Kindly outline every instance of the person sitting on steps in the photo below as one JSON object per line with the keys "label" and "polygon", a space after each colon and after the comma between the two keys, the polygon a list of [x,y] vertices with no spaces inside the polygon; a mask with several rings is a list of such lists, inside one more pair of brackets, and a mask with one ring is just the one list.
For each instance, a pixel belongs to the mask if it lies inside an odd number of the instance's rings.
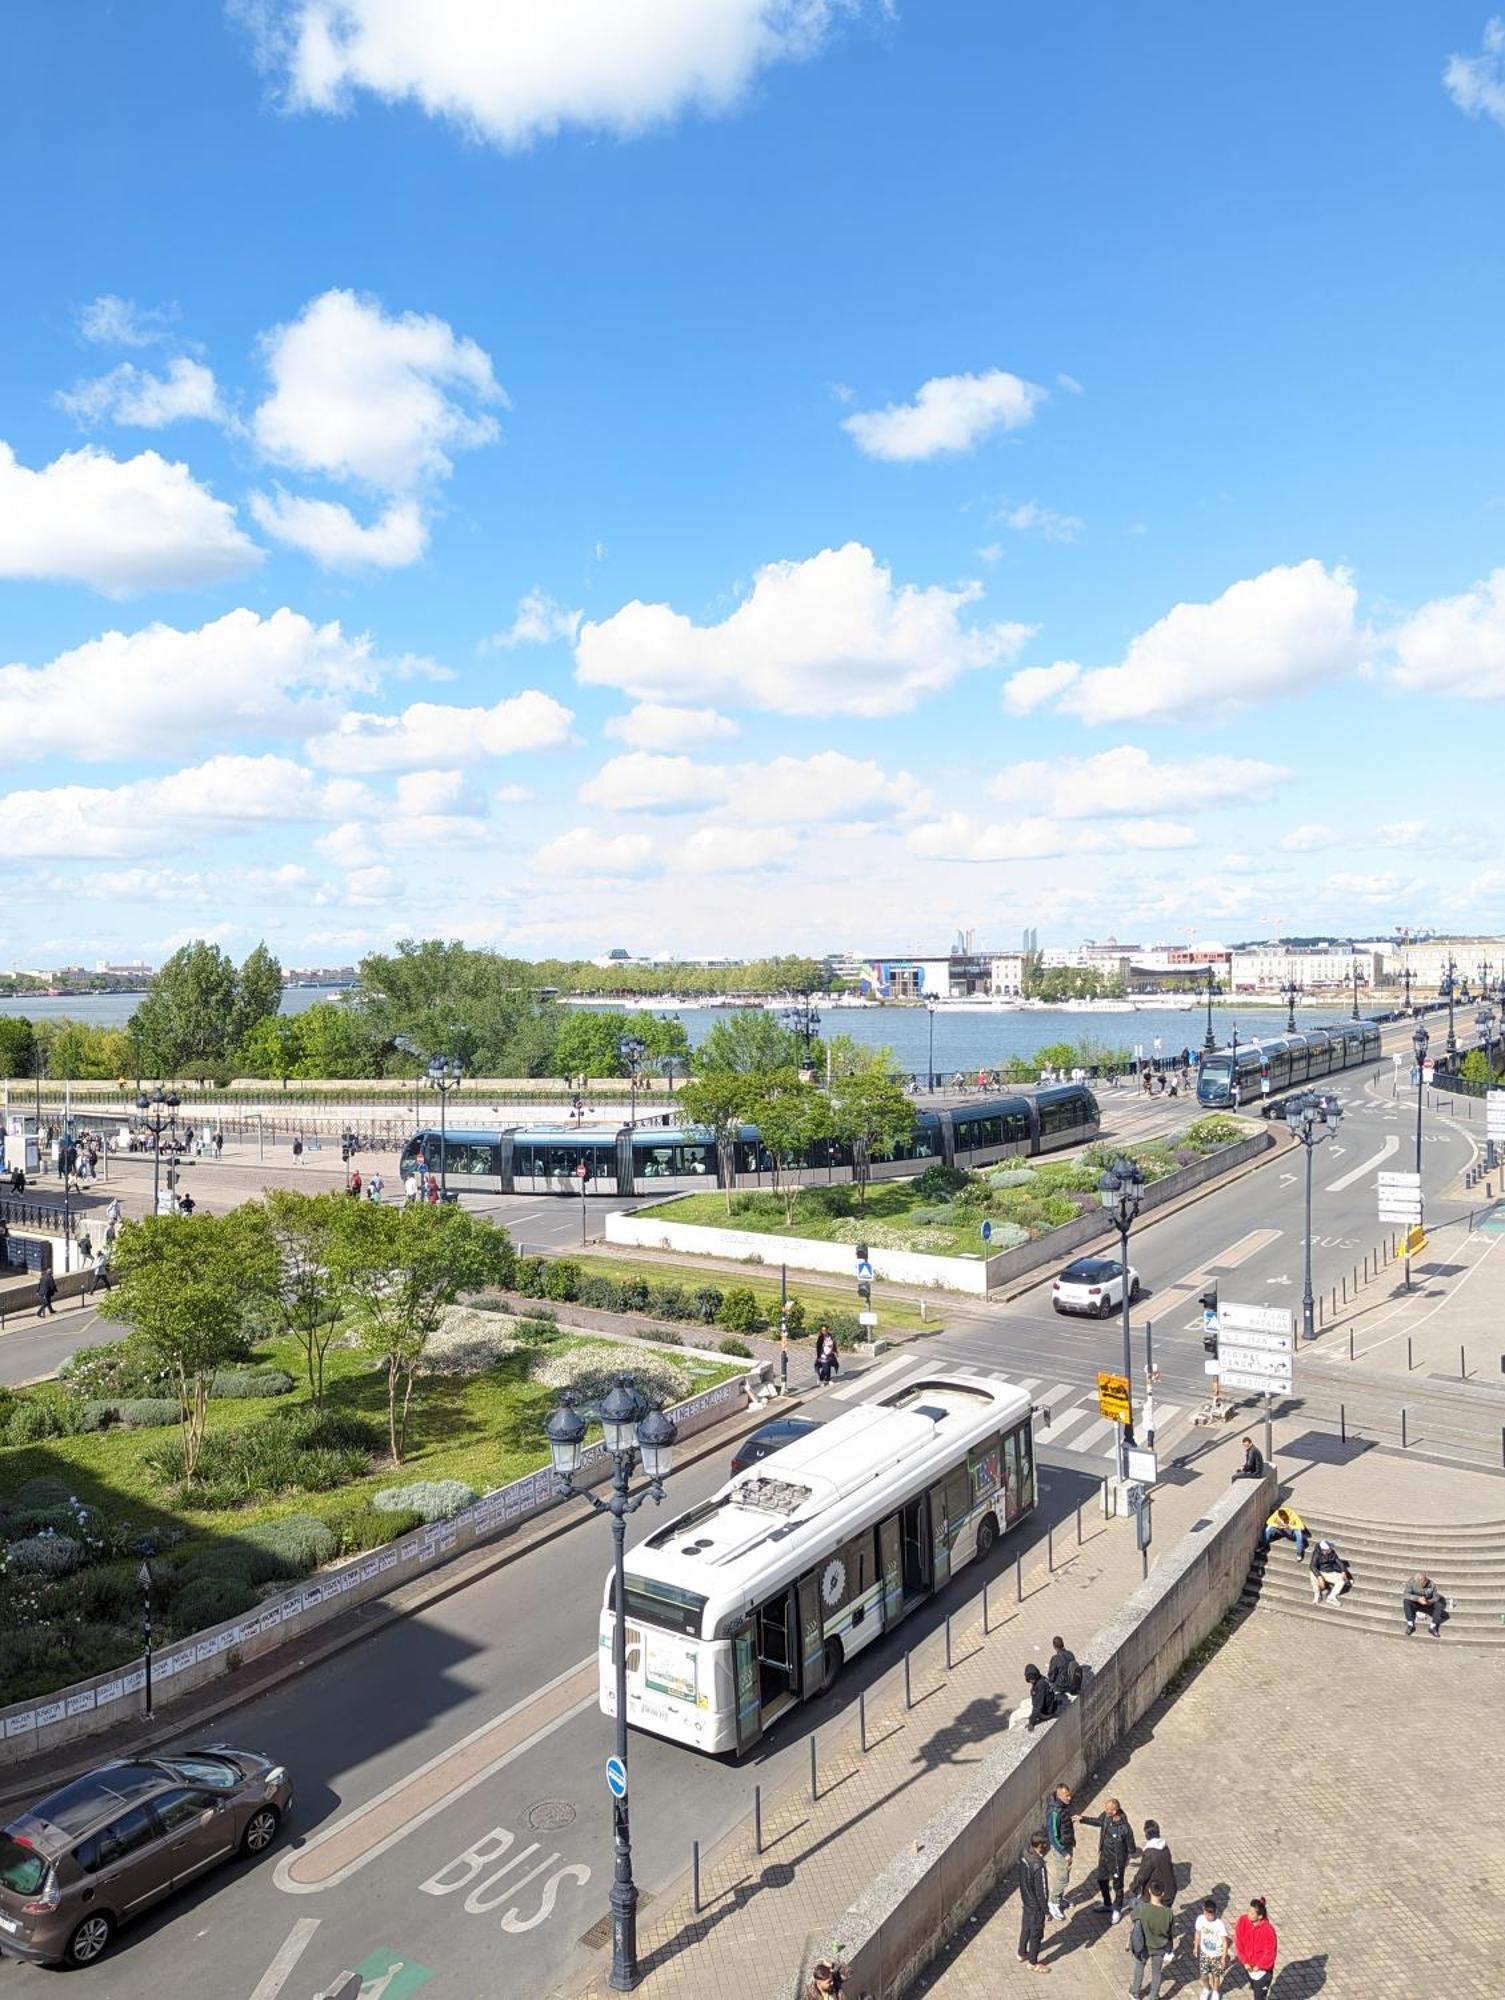
{"label": "person sitting on steps", "polygon": [[1352,1587],[1353,1580],[1351,1571],[1329,1538],[1320,1538],[1311,1557],[1310,1570],[1314,1604],[1333,1604]]}
{"label": "person sitting on steps", "polygon": [[1432,1636],[1440,1639],[1444,1602],[1434,1583],[1425,1572],[1419,1571],[1408,1580],[1403,1592],[1403,1606],[1407,1636],[1414,1635],[1417,1613],[1422,1613],[1428,1620]]}

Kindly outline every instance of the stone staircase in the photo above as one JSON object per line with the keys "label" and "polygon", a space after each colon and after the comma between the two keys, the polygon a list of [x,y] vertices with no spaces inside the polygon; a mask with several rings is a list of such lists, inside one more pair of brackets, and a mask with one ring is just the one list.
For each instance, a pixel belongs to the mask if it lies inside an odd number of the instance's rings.
{"label": "stone staircase", "polygon": [[1505,1523],[1457,1524],[1441,1528],[1382,1522],[1358,1522],[1322,1513],[1307,1523],[1315,1534],[1329,1536],[1353,1571],[1354,1587],[1335,1604],[1313,1604],[1308,1566],[1311,1549],[1299,1564],[1290,1541],[1277,1542],[1267,1551],[1257,1546],[1240,1602],[1247,1607],[1277,1610],[1286,1616],[1357,1626],[1372,1636],[1398,1639],[1422,1649],[1438,1645],[1420,1620],[1415,1637],[1407,1642],[1400,1600],[1404,1581],[1419,1568],[1426,1570],[1447,1602],[1441,1642],[1505,1645]]}

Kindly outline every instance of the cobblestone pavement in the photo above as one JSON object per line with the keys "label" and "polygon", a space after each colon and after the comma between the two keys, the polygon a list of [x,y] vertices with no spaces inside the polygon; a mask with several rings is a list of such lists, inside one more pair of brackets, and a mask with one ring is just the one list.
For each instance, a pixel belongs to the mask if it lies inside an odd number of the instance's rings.
{"label": "cobblestone pavement", "polygon": [[[1158,1818],[1178,1864],[1180,1930],[1208,1894],[1236,1916],[1253,1894],[1265,1895],[1281,1944],[1273,2000],[1421,1999],[1486,2000],[1505,1985],[1505,1758],[1497,1734],[1505,1708],[1505,1658],[1480,1648],[1377,1644],[1357,1630],[1321,1629],[1265,1606],[1246,1616],[1171,1702],[1162,1701],[1077,1797],[1084,1811],[1117,1794],[1139,1834],[1146,1816]],[[1047,1993],[1090,1996],[1128,1993],[1130,1967],[1123,1925],[1111,1931],[1089,1902],[1096,1835],[1087,1828],[1067,1923],[1052,1926],[1043,1960],[1054,1969]],[[1017,1958],[1018,1906],[1013,1891],[986,1904],[921,1990],[940,2000],[991,2000],[1040,1988]],[[1184,1948],[1170,1961],[1164,1991],[1195,1995],[1196,1979]],[[1224,1990],[1248,1991],[1240,1971]]]}

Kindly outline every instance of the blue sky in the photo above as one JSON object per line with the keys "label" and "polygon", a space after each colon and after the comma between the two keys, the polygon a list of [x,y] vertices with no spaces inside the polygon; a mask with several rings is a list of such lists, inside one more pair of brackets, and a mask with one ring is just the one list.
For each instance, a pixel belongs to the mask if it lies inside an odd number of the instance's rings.
{"label": "blue sky", "polygon": [[1504,323],[1505,29],[1478,6],[1276,1],[1258,10],[970,0],[296,0],[17,0],[0,23],[0,164],[11,195],[0,363],[0,826],[9,856],[0,965],[161,955],[194,934],[310,964],[434,931],[524,952],[941,946],[964,924],[982,939],[1223,936],[1505,923],[1505,875],[1490,828],[1505,698],[1505,483],[1499,329]]}

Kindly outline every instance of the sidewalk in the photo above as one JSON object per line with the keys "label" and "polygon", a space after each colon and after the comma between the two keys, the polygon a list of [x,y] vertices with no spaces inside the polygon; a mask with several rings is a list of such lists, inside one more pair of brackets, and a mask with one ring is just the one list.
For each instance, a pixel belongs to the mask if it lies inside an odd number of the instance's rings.
{"label": "sidewalk", "polygon": [[[794,1986],[810,1934],[831,1922],[943,1804],[962,1768],[981,1760],[1025,1691],[1024,1666],[1047,1658],[1056,1630],[1076,1641],[1107,1623],[1142,1576],[1132,1523],[1084,1506],[1080,1548],[1070,1499],[1056,1536],[1055,1571],[1048,1569],[1043,1536],[1022,1559],[1022,1604],[1011,1561],[1017,1540],[1005,1542],[988,1591],[990,1633],[984,1633],[981,1586],[965,1571],[957,1586],[977,1592],[953,1611],[953,1671],[945,1672],[943,1631],[917,1644],[912,1661],[913,1708],[905,1712],[902,1661],[866,1691],[868,1753],[858,1743],[860,1660],[848,1671],[845,1707],[817,1742],[819,1798],[812,1802],[808,1782],[763,1805],[764,1852],[758,1857],[747,1821],[701,1860],[701,1910],[694,1910],[688,1880],[639,1915],[639,1952],[646,1973],[637,1991],[649,2000],[687,2000],[705,1994],[739,1994]],[[1207,1493],[1225,1486],[1238,1448],[1230,1442],[1162,1485],[1155,1497],[1156,1546],[1169,1549],[1200,1515]],[[1047,1519],[1075,1489],[1070,1474],[1045,1468],[1041,1513]],[[606,2000],[608,1959],[603,1957],[590,1978],[554,1989]]]}

